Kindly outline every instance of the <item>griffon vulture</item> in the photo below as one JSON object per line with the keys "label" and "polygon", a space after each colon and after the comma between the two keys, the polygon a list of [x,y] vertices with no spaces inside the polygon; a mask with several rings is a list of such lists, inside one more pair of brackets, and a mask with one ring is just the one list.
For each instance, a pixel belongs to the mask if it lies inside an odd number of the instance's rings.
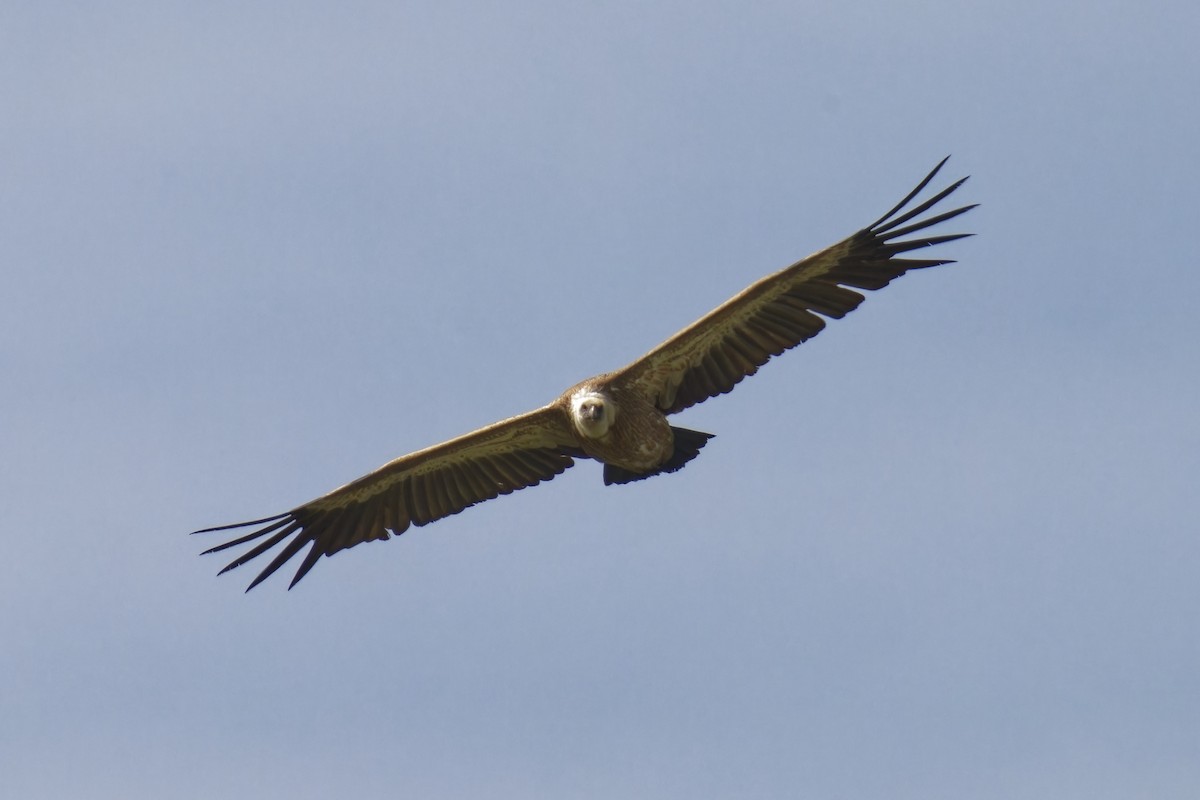
{"label": "griffon vulture", "polygon": [[712,435],[670,425],[666,417],[731,389],[770,359],[820,333],[827,318],[839,318],[858,307],[865,297],[853,289],[876,290],[910,270],[952,263],[948,260],[897,256],[969,236],[965,234],[930,235],[926,230],[974,208],[972,204],[921,218],[965,182],[965,177],[912,208],[907,207],[945,165],[945,158],[914,190],[872,225],[755,283],[624,368],[581,381],[547,405],[397,459],[321,497],[277,516],[196,531],[200,533],[256,526],[256,530],[205,551],[209,554],[263,539],[220,571],[224,573],[257,557],[280,543],[287,543],[248,586],[250,590],[309,545],[289,586],[294,586],[321,558],[367,541],[382,540],[461,511],[470,506],[556,477],[581,457],[602,461],[605,484],[622,484],[678,470],[698,455]]}

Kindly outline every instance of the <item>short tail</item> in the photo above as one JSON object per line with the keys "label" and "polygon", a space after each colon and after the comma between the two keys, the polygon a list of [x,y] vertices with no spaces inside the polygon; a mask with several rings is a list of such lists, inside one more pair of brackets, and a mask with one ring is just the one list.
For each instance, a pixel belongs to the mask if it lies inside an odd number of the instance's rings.
{"label": "short tail", "polygon": [[658,474],[678,471],[699,454],[699,452],[714,435],[673,426],[674,452],[666,462],[650,471],[639,473],[609,464],[604,464],[604,485],[623,484],[645,479]]}

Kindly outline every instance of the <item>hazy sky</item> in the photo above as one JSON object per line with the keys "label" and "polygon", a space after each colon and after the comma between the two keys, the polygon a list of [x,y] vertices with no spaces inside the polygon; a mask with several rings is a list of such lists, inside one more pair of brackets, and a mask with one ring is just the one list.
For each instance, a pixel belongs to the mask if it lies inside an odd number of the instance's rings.
{"label": "hazy sky", "polygon": [[[1200,797],[1200,450],[1196,222],[1200,207],[1199,7],[1194,3],[797,3],[731,3],[4,3],[0,12],[0,400],[0,796],[27,798],[1085,798]],[[980,235],[944,248],[959,264],[906,277],[734,390],[675,419],[718,436],[683,472],[624,487],[604,487],[595,463],[398,538],[324,559],[293,592],[279,576],[244,595],[253,567],[215,578],[226,557],[196,555],[221,539],[189,530],[283,512],[404,453],[545,403],[578,379],[625,364],[758,278],[871,222],[949,152],[945,180],[971,173],[960,198],[984,205],[951,227]]]}

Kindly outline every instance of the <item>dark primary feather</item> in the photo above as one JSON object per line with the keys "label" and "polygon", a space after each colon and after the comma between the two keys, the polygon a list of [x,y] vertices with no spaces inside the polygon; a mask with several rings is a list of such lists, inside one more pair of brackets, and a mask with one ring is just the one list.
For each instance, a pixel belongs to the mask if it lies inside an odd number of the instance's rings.
{"label": "dark primary feather", "polygon": [[771,358],[817,335],[826,326],[823,317],[838,319],[858,307],[865,297],[855,289],[878,290],[907,271],[952,263],[949,259],[896,258],[902,254],[963,238],[972,234],[926,235],[926,229],[956,217],[976,206],[968,205],[907,224],[940,203],[966,181],[965,177],[910,210],[903,211],[945,165],[945,158],[903,200],[867,228],[756,283],[616,374],[639,386],[666,413],[676,413],[713,396],[727,392]]}

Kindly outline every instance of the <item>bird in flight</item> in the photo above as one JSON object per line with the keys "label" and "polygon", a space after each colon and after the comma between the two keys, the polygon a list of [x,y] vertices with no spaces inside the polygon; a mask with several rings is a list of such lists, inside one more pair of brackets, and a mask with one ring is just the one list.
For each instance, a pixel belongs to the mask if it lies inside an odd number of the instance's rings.
{"label": "bird in flight", "polygon": [[827,317],[838,319],[858,307],[865,297],[857,290],[878,290],[907,271],[953,263],[949,260],[898,256],[969,236],[965,234],[929,235],[928,229],[975,208],[969,205],[923,217],[964,183],[966,177],[909,208],[946,162],[945,158],[904,199],[870,226],[757,282],[623,368],[581,381],[545,406],[396,459],[362,477],[285,513],[255,520],[203,529],[194,533],[257,528],[244,535],[206,550],[205,555],[261,540],[222,569],[223,574],[287,542],[245,590],[251,590],[308,546],[288,589],[302,579],[320,559],[364,542],[383,540],[459,512],[478,503],[552,479],[581,458],[601,461],[605,485],[623,484],[678,470],[698,455],[712,435],[671,425],[666,417],[727,391],[772,358],[820,333]]}

